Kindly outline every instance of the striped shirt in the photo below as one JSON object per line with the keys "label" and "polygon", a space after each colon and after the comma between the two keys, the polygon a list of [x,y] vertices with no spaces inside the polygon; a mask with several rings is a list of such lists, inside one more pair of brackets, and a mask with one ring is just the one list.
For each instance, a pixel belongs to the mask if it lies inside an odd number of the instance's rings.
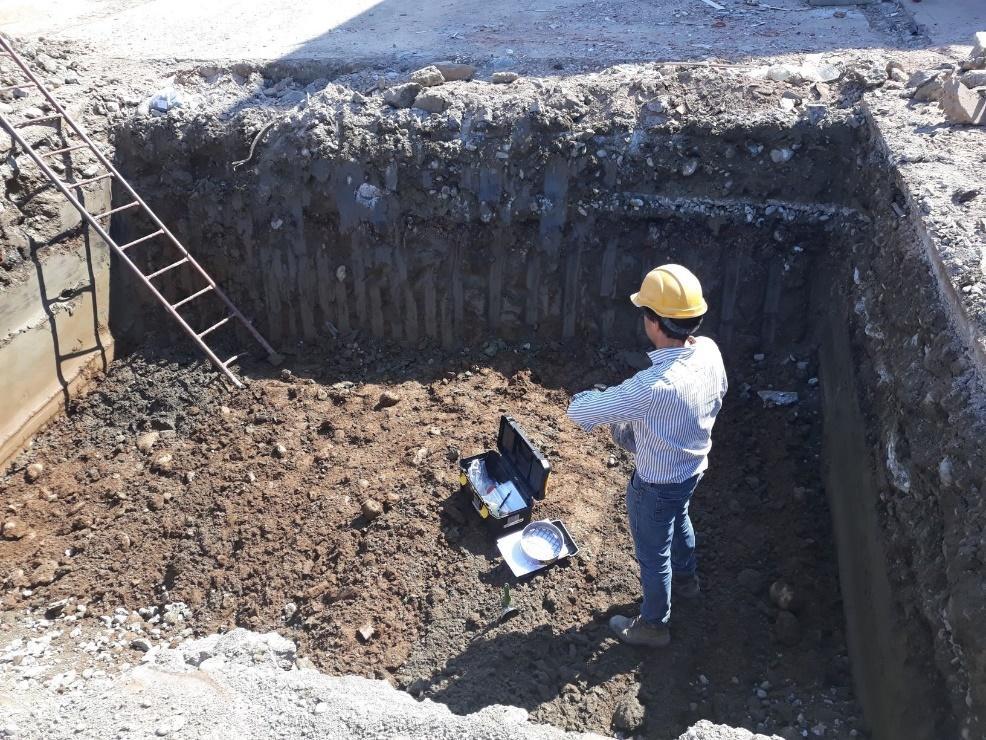
{"label": "striped shirt", "polygon": [[567,414],[587,432],[600,424],[628,423],[633,432],[637,473],[644,481],[651,483],[680,483],[705,470],[708,466],[707,457],[711,447],[711,430],[727,389],[727,380],[721,355],[716,344],[709,338],[700,337],[682,347],[655,350],[649,353],[652,366],[638,373],[621,384],[602,391],[588,391],[574,396]]}

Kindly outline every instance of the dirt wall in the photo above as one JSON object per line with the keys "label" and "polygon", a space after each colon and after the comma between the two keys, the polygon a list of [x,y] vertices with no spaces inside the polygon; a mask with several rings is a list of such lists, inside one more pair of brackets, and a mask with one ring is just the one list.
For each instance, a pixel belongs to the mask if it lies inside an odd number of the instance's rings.
{"label": "dirt wall", "polygon": [[864,204],[873,221],[869,235],[854,242],[840,295],[830,293],[830,312],[822,353],[826,400],[828,483],[840,553],[840,568],[857,689],[879,737],[982,737],[986,687],[986,644],[981,627],[986,621],[983,535],[986,519],[982,496],[986,467],[982,453],[984,388],[972,333],[946,293],[951,285],[937,272],[934,248],[922,226],[922,210],[893,172],[876,131],[865,162],[872,178]]}
{"label": "dirt wall", "polygon": [[[672,84],[659,77],[607,90],[606,110],[592,86],[567,87],[546,97],[467,98],[441,116],[378,106],[354,92],[276,122],[260,139],[254,159],[234,171],[229,163],[243,158],[260,126],[254,110],[224,118],[198,115],[179,128],[170,117],[143,120],[119,133],[118,161],[162,216],[212,270],[276,345],[323,343],[353,329],[409,344],[430,339],[451,348],[486,333],[619,342],[635,336],[637,320],[620,309],[646,269],[667,259],[685,262],[702,277],[717,308],[706,327],[753,351],[797,340],[804,325],[782,320],[786,314],[804,314],[804,278],[813,253],[824,249],[850,197],[848,180],[831,176],[836,169],[849,171],[851,128],[806,120],[691,125],[635,106],[633,118],[613,109],[624,96],[655,97]],[[148,227],[125,218],[117,224],[123,240],[139,237]],[[198,285],[178,275],[166,290],[191,292]],[[150,265],[166,264],[165,256],[143,252]]]}

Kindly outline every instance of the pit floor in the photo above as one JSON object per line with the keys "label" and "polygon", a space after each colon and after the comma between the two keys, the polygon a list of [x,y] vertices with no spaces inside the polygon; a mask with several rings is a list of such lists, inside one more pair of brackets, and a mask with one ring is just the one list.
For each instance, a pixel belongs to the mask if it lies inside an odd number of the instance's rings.
{"label": "pit floor", "polygon": [[[645,709],[646,737],[674,737],[700,718],[787,736],[857,737],[864,733],[851,686],[828,510],[820,478],[820,412],[813,357],[805,353],[728,363],[731,388],[715,431],[710,469],[692,501],[704,590],[700,600],[674,602],[671,647],[651,653],[621,645],[608,633],[607,618],[638,609],[639,590],[622,495],[632,464],[601,429],[587,436],[564,416],[569,395],[598,383],[614,383],[631,373],[627,353],[611,348],[582,353],[559,345],[484,345],[451,355],[425,349],[409,353],[364,343],[290,358],[281,371],[258,365],[243,369],[251,384],[245,392],[226,392],[210,369],[185,357],[147,349],[116,362],[105,380],[39,437],[23,461],[44,463],[42,477],[29,483],[22,470],[0,481],[6,492],[5,519],[17,518],[27,536],[0,542],[5,581],[3,608],[7,615],[66,597],[89,606],[87,621],[114,611],[184,601],[192,611],[187,623],[198,635],[238,625],[290,635],[314,663],[327,672],[378,676],[462,714],[496,702],[526,707],[537,722],[610,733],[616,705],[636,691]],[[537,516],[563,519],[582,549],[579,557],[518,585],[458,488],[456,458],[493,447],[500,413],[513,414],[550,459],[554,472]],[[768,586],[781,578],[795,590],[797,629],[779,635]],[[797,406],[766,408],[755,391],[769,387],[800,392]],[[519,616],[497,625],[502,588],[508,582]],[[57,579],[49,585],[30,582],[39,565],[58,560]],[[387,512],[370,523],[359,512],[367,497],[387,503]],[[150,429],[161,433],[150,453],[138,451],[135,440]],[[384,390],[401,399],[389,409],[376,408]],[[164,641],[178,641],[178,628],[158,624]],[[368,624],[374,632],[366,641],[356,631]]]}

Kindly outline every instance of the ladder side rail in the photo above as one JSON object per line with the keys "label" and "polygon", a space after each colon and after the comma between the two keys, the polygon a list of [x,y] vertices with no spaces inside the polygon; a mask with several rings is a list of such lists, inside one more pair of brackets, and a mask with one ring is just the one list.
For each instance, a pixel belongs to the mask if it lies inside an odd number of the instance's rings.
{"label": "ladder side rail", "polygon": [[95,219],[56,175],[19,134],[5,116],[0,115],[0,124],[20,147],[24,149],[50,180],[79,212],[90,227],[100,236],[137,276],[140,280],[152,293],[207,356],[233,383],[238,389],[244,386],[204,342],[198,337],[196,333],[149,280]]}
{"label": "ladder side rail", "polygon": [[189,262],[213,288],[218,296],[227,307],[248,330],[269,356],[278,356],[273,348],[188,251],[130,185],[54,97],[17,54],[7,40],[0,35],[0,45],[10,56],[47,100],[63,118],[77,135],[85,142],[98,160],[117,180],[179,250],[183,255],[189,257]]}

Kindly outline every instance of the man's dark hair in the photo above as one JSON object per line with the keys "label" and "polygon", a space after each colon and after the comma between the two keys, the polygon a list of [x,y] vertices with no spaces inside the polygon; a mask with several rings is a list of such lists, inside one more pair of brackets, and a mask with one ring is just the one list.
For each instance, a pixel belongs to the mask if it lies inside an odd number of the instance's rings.
{"label": "man's dark hair", "polygon": [[651,309],[647,307],[642,307],[649,320],[657,322],[665,335],[674,340],[683,341],[698,330],[703,320],[702,316],[691,318],[672,319],[660,316]]}

